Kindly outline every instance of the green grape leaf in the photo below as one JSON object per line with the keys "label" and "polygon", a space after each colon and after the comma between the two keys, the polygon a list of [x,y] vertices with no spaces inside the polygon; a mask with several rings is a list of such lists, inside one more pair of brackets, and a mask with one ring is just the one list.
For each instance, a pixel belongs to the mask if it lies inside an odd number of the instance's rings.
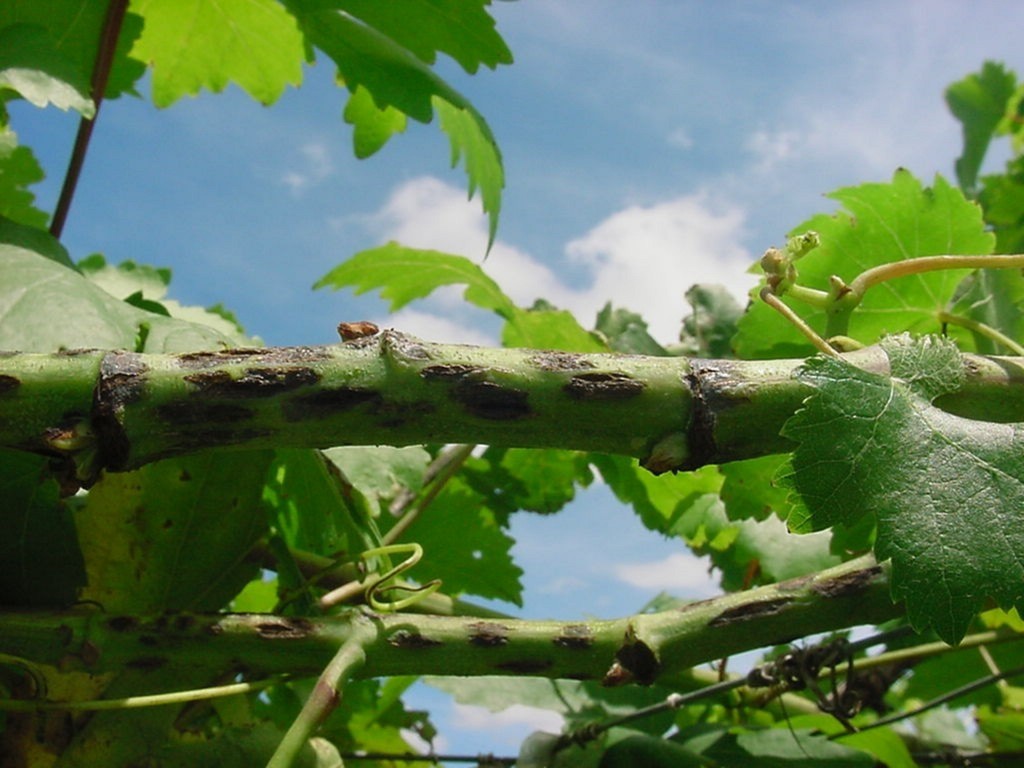
{"label": "green grape leaf", "polygon": [[263,499],[278,533],[290,547],[326,556],[344,553],[353,556],[362,551],[379,545],[379,537],[369,517],[346,496],[336,469],[320,451],[301,449],[278,449],[263,491]]}
{"label": "green grape leaf", "polygon": [[979,711],[977,715],[977,723],[982,733],[988,738],[991,748],[995,752],[1004,752],[1019,751],[1024,749],[1024,713],[1019,712],[1008,712],[1000,713],[989,711]]}
{"label": "green grape leaf", "polygon": [[344,692],[345,706],[335,708],[317,732],[344,752],[361,751],[398,754],[409,752],[410,747],[403,737],[402,730],[428,736],[433,729],[426,712],[405,710],[400,697],[418,678],[412,677],[395,677],[384,680],[351,680],[346,683]]}
{"label": "green grape leaf", "polygon": [[816,392],[784,426],[783,433],[800,444],[794,454],[792,482],[807,510],[790,516],[791,526],[800,529],[822,529],[839,522],[851,526],[867,514],[877,520],[876,556],[881,560],[892,558],[893,600],[906,602],[909,619],[918,630],[932,628],[947,643],[961,639],[972,617],[990,598],[1005,609],[1024,599],[1024,531],[1018,516],[1024,500],[1024,431],[1017,425],[971,421],[946,413],[930,404],[937,396],[957,389],[965,374],[954,344],[932,337],[913,342],[906,336],[886,340],[883,346],[889,358],[893,378],[867,372],[835,358],[812,358],[797,375]]}
{"label": "green grape leaf", "polygon": [[775,479],[781,468],[787,464],[788,458],[784,455],[770,455],[722,465],[720,471],[724,479],[721,491],[721,497],[725,505],[728,518],[732,520],[752,519],[763,520],[775,513],[780,519],[786,520],[790,508],[788,488],[776,483]]}
{"label": "green grape leaf", "polygon": [[470,460],[465,464],[461,477],[475,491],[485,497],[488,505],[503,524],[507,519],[507,515],[519,510],[550,514],[558,511],[574,498],[577,484],[588,486],[594,477],[586,460],[587,454],[553,449],[526,449],[489,447],[480,459]]}
{"label": "green grape leaf", "polygon": [[441,578],[445,592],[452,594],[468,593],[482,597],[501,600],[522,606],[521,569],[513,563],[510,552],[513,541],[499,526],[493,512],[484,504],[484,499],[455,478],[448,484],[404,534],[403,540],[420,543],[424,550],[423,558],[410,573],[410,577],[422,583]]}
{"label": "green grape leaf", "polygon": [[647,331],[647,325],[640,315],[623,308],[614,309],[609,301],[599,312],[596,319],[595,330],[606,337],[610,350],[627,354],[639,354],[653,356],[666,356],[667,352]]}
{"label": "green grape leaf", "polygon": [[[1024,311],[1024,276],[1018,269],[981,269],[969,276],[961,286],[954,304],[949,310],[952,314],[975,321],[1000,332],[1012,339],[1021,339],[1024,331]],[[970,334],[975,351],[981,354],[1009,354],[1015,352],[987,335],[972,330]],[[960,329],[950,326],[947,332]]]}
{"label": "green grape leaf", "polygon": [[738,733],[732,746],[725,745],[708,751],[707,755],[728,765],[751,765],[760,768],[818,768],[822,766],[830,768],[873,768],[875,761],[872,755],[833,741],[813,730],[793,730],[784,727],[759,730],[749,730]]}
{"label": "green grape leaf", "polygon": [[479,307],[493,311],[503,317],[512,317],[516,309],[515,305],[480,267],[467,258],[431,250],[409,248],[394,242],[360,252],[336,267],[317,281],[313,288],[329,287],[336,290],[347,287],[352,287],[357,295],[372,290],[379,290],[382,298],[390,303],[390,311],[394,312],[414,300],[424,298],[440,287],[448,285],[466,285],[465,299]]}
{"label": "green grape leaf", "polygon": [[[837,275],[848,282],[870,267],[919,256],[953,254],[991,254],[995,237],[985,229],[980,206],[966,200],[961,192],[937,175],[932,188],[925,188],[908,172],[900,169],[889,184],[873,183],[842,189],[829,195],[844,207],[837,215],[817,215],[795,229],[794,234],[811,230],[819,232],[822,243],[796,263],[800,285],[827,290],[831,275]],[[938,313],[944,310],[968,270],[943,270],[908,276],[880,284],[868,290],[859,307],[853,312],[847,334],[867,345],[889,333],[939,331]],[[754,302],[738,322],[738,332],[732,344],[742,359],[804,357],[813,354],[813,348],[794,326],[763,302]],[[820,333],[826,332],[825,313],[792,299],[786,299],[795,312]]]}
{"label": "green grape leaf", "polygon": [[[892,729],[878,728],[857,733],[849,733],[841,722],[830,715],[822,714],[796,716],[790,719],[790,727],[800,733],[814,733],[819,738],[823,736],[835,738],[838,734],[843,734],[842,745],[868,753],[876,758],[876,765],[883,765],[889,768],[915,768],[918,764],[913,758],[903,738]],[[803,764],[804,757],[801,753],[797,765]]]}
{"label": "green grape leaf", "polygon": [[[908,700],[929,700],[991,674],[991,669],[984,658],[974,648],[956,649],[939,657],[924,659],[914,666],[914,673],[905,683],[900,692]],[[998,669],[1008,670],[1024,665],[1024,644],[1017,642],[994,644],[988,647],[989,657]],[[956,698],[957,707],[986,705],[995,707],[1000,704],[1002,694],[998,686],[986,686]]]}
{"label": "green grape leaf", "polygon": [[687,768],[713,765],[710,759],[704,757],[678,743],[654,736],[637,734],[618,741],[606,750],[601,759],[598,768],[633,768],[638,765],[647,768]]}
{"label": "green grape leaf", "polygon": [[645,526],[650,529],[668,535],[673,534],[680,517],[695,503],[704,496],[712,495],[716,498],[721,485],[721,479],[715,467],[707,467],[688,473],[654,475],[641,467],[637,460],[622,456],[592,453],[589,458],[617,498],[624,503],[630,504]]}
{"label": "green grape leaf", "polygon": [[14,24],[0,28],[0,91],[10,88],[35,107],[55,106],[65,111],[73,109],[89,120],[95,115],[95,106],[90,96],[90,80],[75,63],[61,54],[58,42],[45,27],[27,24]]}
{"label": "green grape leaf", "polygon": [[504,169],[497,142],[483,118],[472,106],[455,104],[435,95],[433,103],[441,128],[449,138],[451,167],[456,167],[463,159],[468,180],[468,191],[471,198],[479,189],[483,209],[488,215],[489,224],[488,237],[488,250],[493,244],[500,214],[502,192],[504,185]]}
{"label": "green grape leaf", "polygon": [[737,323],[744,312],[737,301],[724,286],[712,284],[697,284],[688,289],[685,296],[692,309],[691,313],[684,317],[680,338],[680,352],[685,355],[718,358],[732,357],[731,341],[737,330]]}
{"label": "green grape leaf", "polygon": [[[91,78],[98,51],[98,44],[105,21],[109,4],[84,0],[34,0],[30,2],[0,2],[0,31],[17,26],[31,26],[44,29],[48,34],[47,42],[30,52],[40,79],[38,96],[51,100],[55,94],[62,100],[69,100],[68,106],[78,109],[83,104],[70,103],[89,98]],[[128,58],[128,52],[142,29],[142,23],[134,4],[123,20],[104,96],[112,98],[129,91],[145,70],[143,63]],[[45,93],[46,89],[59,88],[57,81],[62,81],[78,95]]]}
{"label": "green grape leaf", "polygon": [[265,0],[137,0],[132,7],[145,21],[142,32],[131,51],[130,56],[152,67],[152,99],[159,108],[169,106],[182,97],[196,95],[203,88],[219,93],[233,82],[262,104],[270,104],[277,100],[288,85],[297,86],[301,83],[305,48],[303,38],[295,20],[277,1]]}
{"label": "green grape leaf", "polygon": [[997,253],[1018,253],[1024,250],[1024,157],[1017,157],[1009,162],[1004,173],[983,176],[983,185],[978,198],[984,207],[986,220],[992,227],[997,237]]}
{"label": "green grape leaf", "polygon": [[504,346],[536,349],[555,350],[586,353],[591,352],[609,352],[607,345],[596,336],[583,328],[572,314],[566,310],[548,309],[534,309],[526,310],[516,307],[507,318],[502,331],[502,342]]}
{"label": "green grape leaf", "polygon": [[166,298],[167,291],[171,278],[170,269],[137,264],[129,259],[114,266],[109,264],[101,254],[94,254],[80,261],[77,266],[87,278],[113,296],[146,311],[211,329],[235,346],[253,346],[254,339],[247,336],[235,317],[221,307],[207,308],[183,305],[175,300]]}
{"label": "green grape leaf", "polygon": [[344,120],[354,127],[353,135],[354,151],[356,157],[362,159],[369,157],[381,149],[394,134],[404,132],[407,125],[407,118],[405,114],[391,106],[380,108],[375,104],[369,91],[360,85],[350,96],[343,114]]}
{"label": "green grape leaf", "polygon": [[[428,676],[423,678],[424,683],[450,694],[459,703],[483,707],[492,712],[498,712],[516,704],[551,711],[563,716],[570,728],[588,725],[613,717],[633,714],[640,708],[663,702],[671,691],[658,685],[640,686],[605,687],[597,681],[554,680],[526,677],[491,677],[485,676],[466,678]],[[631,726],[649,733],[663,734],[671,725],[675,715],[670,711],[663,711],[635,721]]]}
{"label": "green grape leaf", "polygon": [[1016,76],[999,63],[988,61],[983,64],[981,71],[970,75],[948,86],[944,94],[951,113],[962,123],[963,137],[963,150],[955,165],[958,182],[963,190],[972,191],[977,181],[978,173],[990,142],[1006,112],[1008,103],[1016,89]]}
{"label": "green grape leaf", "polygon": [[0,541],[0,604],[42,607],[64,607],[74,602],[80,588],[85,585],[85,570],[73,519],[67,505],[60,497],[59,485],[47,470],[47,458],[17,451],[0,450],[0,522],[7,533]]}
{"label": "green grape leaf", "polygon": [[840,558],[830,552],[830,536],[824,533],[800,536],[790,532],[782,521],[773,516],[760,520],[729,521],[725,508],[717,492],[693,497],[679,512],[670,532],[683,538],[697,555],[709,555],[712,564],[721,572],[721,586],[728,591],[742,590],[761,584],[773,583],[806,575],[839,564]]}
{"label": "green grape leaf", "polygon": [[5,277],[0,283],[0,349],[46,352],[75,348],[134,349],[151,352],[193,351],[230,345],[233,340],[207,326],[186,322],[139,309],[115,298],[82,275],[54,261],[52,251],[36,252],[36,248],[46,243],[38,236],[29,248],[0,244],[0,271]]}
{"label": "green grape leaf", "polygon": [[177,459],[158,461],[132,472],[106,474],[90,490],[84,507],[78,514],[81,544],[90,580],[82,598],[98,601],[106,610],[157,613],[167,610],[220,610],[257,573],[258,565],[245,558],[255,541],[266,533],[266,517],[259,503],[266,472],[274,453],[269,451],[210,452]]}
{"label": "green grape leaf", "polygon": [[430,122],[436,110],[451,142],[453,162],[464,156],[471,194],[479,187],[484,210],[489,215],[489,245],[493,243],[499,214],[501,190],[504,182],[500,155],[493,135],[483,116],[461,95],[412,52],[386,33],[338,11],[344,5],[343,0],[289,0],[286,4],[296,17],[309,42],[328,55],[337,65],[340,77],[351,92],[362,86],[371,94],[378,108],[392,107],[423,123]]}
{"label": "green grape leaf", "polygon": [[132,261],[124,261],[116,266],[108,264],[101,254],[94,254],[78,262],[78,269],[94,283],[116,298],[123,300],[136,293],[140,293],[146,298],[153,301],[159,301],[165,297],[171,278],[171,271],[166,268],[157,268],[146,265],[139,265]]}
{"label": "green grape leaf", "polygon": [[0,216],[0,246],[9,245],[32,252],[37,256],[49,259],[63,266],[74,270],[78,270],[65,248],[45,230]]}
{"label": "green grape leaf", "polygon": [[6,127],[0,127],[0,217],[43,230],[48,222],[48,215],[35,206],[35,196],[27,187],[42,180],[45,176],[42,169],[30,148],[18,145],[16,134]]}
{"label": "green grape leaf", "polygon": [[424,448],[417,446],[398,447],[382,446],[347,446],[327,449],[323,453],[327,460],[340,470],[345,480],[361,492],[371,503],[377,514],[382,510],[382,503],[392,499],[402,488],[417,493],[422,486],[424,473],[432,458]]}
{"label": "green grape leaf", "polygon": [[428,64],[435,62],[437,52],[446,53],[471,74],[476,72],[480,64],[493,68],[500,64],[512,64],[512,55],[504,41],[496,30],[494,19],[485,11],[490,0],[444,0],[440,2],[429,0],[393,0],[383,4],[376,0],[339,0],[339,7],[390,37]]}

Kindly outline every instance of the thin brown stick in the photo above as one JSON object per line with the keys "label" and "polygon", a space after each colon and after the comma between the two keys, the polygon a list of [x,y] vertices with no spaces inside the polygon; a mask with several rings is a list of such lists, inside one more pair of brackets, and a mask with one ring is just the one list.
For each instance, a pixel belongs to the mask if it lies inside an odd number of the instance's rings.
{"label": "thin brown stick", "polygon": [[70,159],[54,214],[50,226],[50,234],[57,238],[61,236],[81,173],[95,123],[98,118],[123,21],[127,10],[128,0],[111,0],[100,36],[99,47],[92,75],[91,90],[95,108],[92,118],[81,117]]}

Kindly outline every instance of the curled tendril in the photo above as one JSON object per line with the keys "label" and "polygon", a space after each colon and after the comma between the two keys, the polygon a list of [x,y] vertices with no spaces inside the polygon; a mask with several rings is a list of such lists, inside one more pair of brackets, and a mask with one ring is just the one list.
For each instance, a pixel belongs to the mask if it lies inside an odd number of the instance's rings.
{"label": "curled tendril", "polygon": [[[403,610],[422,600],[439,589],[442,581],[435,579],[419,586],[397,583],[398,576],[407,571],[418,563],[423,555],[423,547],[417,543],[389,544],[388,545],[367,550],[361,553],[360,557],[364,564],[377,557],[389,557],[393,555],[408,555],[405,559],[368,581],[364,592],[366,602],[373,610],[381,612],[393,612]],[[392,600],[383,598],[383,594],[389,591],[400,591],[409,593],[406,597]]]}

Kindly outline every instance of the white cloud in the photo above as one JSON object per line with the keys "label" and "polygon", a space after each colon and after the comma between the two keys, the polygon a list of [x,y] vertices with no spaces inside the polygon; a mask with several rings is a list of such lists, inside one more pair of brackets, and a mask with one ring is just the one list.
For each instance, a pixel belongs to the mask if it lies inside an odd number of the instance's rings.
{"label": "white cloud", "polygon": [[774,131],[758,130],[745,141],[744,149],[753,155],[755,170],[762,173],[769,172],[779,164],[793,157],[801,140],[800,134],[793,130],[778,130]]}
{"label": "white cloud", "polygon": [[[646,206],[634,205],[620,210],[565,246],[566,256],[589,272],[589,285],[581,288],[568,287],[551,268],[523,251],[499,240],[481,266],[515,302],[526,306],[541,297],[573,312],[585,327],[591,327],[596,313],[607,301],[640,312],[650,324],[652,335],[667,342],[676,339],[680,323],[687,310],[683,295],[696,282],[722,282],[740,297],[753,282],[745,272],[752,258],[740,244],[744,218],[739,208],[713,204],[707,195],[697,193]],[[414,247],[433,249],[474,257],[486,253],[486,223],[476,201],[467,201],[464,192],[430,176],[404,182],[371,221],[380,236]]]}
{"label": "white cloud", "polygon": [[615,566],[614,573],[619,580],[633,587],[680,592],[685,592],[687,596],[706,596],[718,593],[718,587],[708,574],[709,564],[707,560],[687,553],[675,553],[661,560],[641,563],[620,564]]}
{"label": "white cloud", "polygon": [[299,148],[300,159],[299,164],[300,168],[287,171],[282,175],[281,180],[296,195],[301,194],[306,188],[314,185],[330,176],[333,170],[333,164],[328,146],[321,142],[308,142]]}
{"label": "white cloud", "polygon": [[695,142],[691,135],[684,128],[677,128],[670,132],[667,138],[668,144],[677,148],[685,150],[693,149]]}
{"label": "white cloud", "polygon": [[453,708],[453,727],[463,730],[486,732],[495,743],[518,745],[529,733],[539,730],[558,734],[564,726],[564,718],[559,714],[549,710],[517,704],[512,705],[500,711],[493,712],[483,707],[454,703]]}
{"label": "white cloud", "polygon": [[694,283],[722,283],[739,297],[754,283],[746,271],[753,258],[740,243],[744,217],[739,208],[713,205],[707,195],[697,194],[679,197],[650,206],[631,206],[610,216],[583,236],[569,243],[566,249],[570,259],[590,268],[592,283],[587,290],[577,295],[569,306],[579,315],[591,316],[608,300],[640,312],[648,323],[655,338],[669,340],[677,337],[681,319],[688,312],[682,295]]}

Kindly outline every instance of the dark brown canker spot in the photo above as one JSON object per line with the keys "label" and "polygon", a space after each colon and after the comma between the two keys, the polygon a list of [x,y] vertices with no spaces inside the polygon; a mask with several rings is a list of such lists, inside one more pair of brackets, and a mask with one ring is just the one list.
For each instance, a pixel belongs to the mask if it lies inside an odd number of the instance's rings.
{"label": "dark brown canker spot", "polygon": [[554,351],[545,351],[532,356],[526,361],[540,370],[551,372],[559,372],[591,369],[595,367],[594,363],[580,354]]}
{"label": "dark brown canker spot", "polygon": [[644,382],[622,373],[603,373],[596,372],[574,375],[564,387],[564,391],[572,398],[583,400],[618,400],[631,398],[640,395],[644,390],[646,386]]}
{"label": "dark brown canker spot", "polygon": [[261,637],[275,639],[302,639],[310,635],[313,630],[313,625],[310,621],[299,618],[277,618],[272,621],[263,621],[255,625],[257,632]]}
{"label": "dark brown canker spot", "polygon": [[272,397],[284,392],[315,384],[320,380],[320,374],[309,368],[267,367],[253,367],[245,370],[242,376],[235,378],[225,371],[198,372],[184,376],[184,380],[197,387],[203,394],[215,397],[242,398]]}
{"label": "dark brown canker spot", "polygon": [[570,649],[585,649],[590,647],[594,642],[594,637],[589,627],[584,624],[571,624],[563,627],[561,633],[553,639],[554,644],[560,647]]}
{"label": "dark brown canker spot", "polygon": [[508,640],[508,627],[494,622],[485,622],[481,621],[472,623],[467,626],[470,631],[469,638],[469,642],[474,645],[481,647],[497,647],[507,644]]}
{"label": "dark brown canker spot", "polygon": [[102,453],[98,465],[104,468],[117,470],[123,468],[130,452],[130,443],[119,418],[126,405],[140,399],[144,394],[146,375],[149,369],[139,354],[116,351],[104,355],[100,364],[99,378],[93,394],[92,426],[98,438],[97,445],[101,446]]}
{"label": "dark brown canker spot", "polygon": [[855,595],[865,590],[883,570],[877,565],[869,568],[848,573],[827,581],[814,583],[811,587],[812,591],[826,598],[839,598]]}
{"label": "dark brown canker spot", "polygon": [[328,347],[300,346],[296,347],[250,348],[234,348],[216,351],[205,351],[181,354],[175,358],[180,368],[197,370],[229,364],[247,363],[255,365],[277,366],[286,365],[302,365],[331,359],[332,355]]}
{"label": "dark brown canker spot", "polygon": [[472,415],[483,419],[501,421],[516,420],[528,417],[532,412],[529,405],[526,391],[500,385],[490,381],[474,381],[463,379],[456,384],[451,393],[452,397]]}
{"label": "dark brown canker spot", "polygon": [[419,374],[424,380],[434,380],[457,379],[472,375],[485,373],[485,369],[480,367],[461,364],[438,364],[424,367]]}
{"label": "dark brown canker spot", "polygon": [[383,399],[381,394],[376,390],[350,387],[339,387],[319,390],[308,394],[298,395],[283,403],[282,408],[285,419],[289,421],[299,421],[327,417],[336,413],[346,411],[367,403],[379,404]]}
{"label": "dark brown canker spot", "polygon": [[21,381],[17,377],[4,374],[0,374],[0,394],[4,394],[15,390],[21,385]]}
{"label": "dark brown canker spot", "polygon": [[161,405],[156,408],[156,414],[164,422],[175,425],[196,424],[227,424],[250,421],[255,413],[249,408],[240,405],[221,403],[208,403],[191,401],[179,401]]}
{"label": "dark brown canker spot", "polygon": [[394,647],[408,649],[424,649],[443,645],[442,641],[431,639],[425,637],[417,631],[399,630],[388,636],[387,642]]}
{"label": "dark brown canker spot", "polygon": [[781,613],[785,608],[793,602],[793,598],[784,597],[744,604],[725,610],[709,622],[708,627],[715,627],[724,626],[732,623],[761,618]]}

